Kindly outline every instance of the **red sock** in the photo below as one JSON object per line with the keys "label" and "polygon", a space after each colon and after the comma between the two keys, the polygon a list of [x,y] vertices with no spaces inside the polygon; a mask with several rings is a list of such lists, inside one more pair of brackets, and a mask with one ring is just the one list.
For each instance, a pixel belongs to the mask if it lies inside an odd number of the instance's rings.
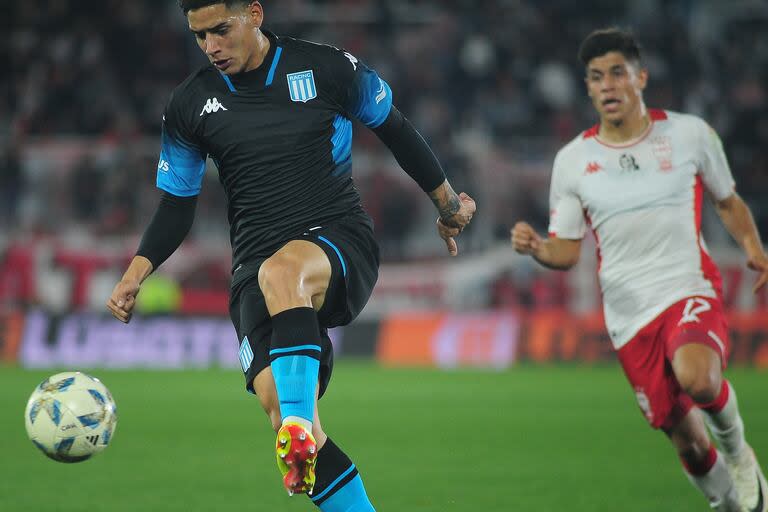
{"label": "red sock", "polygon": [[702,476],[708,473],[716,463],[718,455],[714,445],[710,444],[709,450],[705,457],[698,461],[689,461],[681,457],[681,461],[688,473],[694,476]]}

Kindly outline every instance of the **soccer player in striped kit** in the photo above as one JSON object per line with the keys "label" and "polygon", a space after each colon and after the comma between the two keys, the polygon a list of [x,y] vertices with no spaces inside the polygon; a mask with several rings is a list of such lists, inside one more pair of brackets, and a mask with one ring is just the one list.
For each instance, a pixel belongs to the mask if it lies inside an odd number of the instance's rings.
{"label": "soccer player in striped kit", "polygon": [[[750,211],[738,194],[719,137],[703,120],[691,115],[646,108],[642,96],[649,74],[642,64],[639,46],[631,34],[615,29],[593,31],[583,42],[578,55],[585,68],[587,90],[601,121],[561,149],[555,158],[550,193],[550,236],[544,240],[525,222],[517,222],[512,231],[512,245],[518,253],[528,254],[547,268],[567,270],[578,262],[581,242],[588,227],[593,230],[598,244],[598,270],[608,332],[642,411],[651,426],[664,431],[679,454],[689,480],[706,496],[712,508],[721,511],[765,512],[768,508],[766,480],[747,441],[733,386],[723,377],[730,346],[722,303],[720,273],[707,252],[701,233],[701,209],[705,191],[711,198],[724,225],[745,252],[748,267],[758,272],[755,292],[768,282],[768,261]],[[707,425],[718,446],[719,452],[707,432]]]}

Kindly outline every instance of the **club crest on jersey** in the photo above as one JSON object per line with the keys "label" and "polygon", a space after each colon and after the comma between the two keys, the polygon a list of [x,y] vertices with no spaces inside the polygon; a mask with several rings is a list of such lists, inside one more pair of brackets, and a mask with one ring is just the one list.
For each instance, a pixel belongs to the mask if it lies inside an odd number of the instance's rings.
{"label": "club crest on jersey", "polygon": [[634,156],[626,153],[621,155],[620,160],[620,166],[623,171],[635,171],[639,170],[639,167]]}
{"label": "club crest on jersey", "polygon": [[305,103],[317,97],[317,91],[314,78],[313,69],[289,74],[286,75],[291,99],[292,101]]}
{"label": "club crest on jersey", "polygon": [[658,136],[651,139],[651,143],[653,154],[657,158],[659,165],[659,170],[665,172],[673,171],[672,156],[672,146],[670,137],[664,136]]}

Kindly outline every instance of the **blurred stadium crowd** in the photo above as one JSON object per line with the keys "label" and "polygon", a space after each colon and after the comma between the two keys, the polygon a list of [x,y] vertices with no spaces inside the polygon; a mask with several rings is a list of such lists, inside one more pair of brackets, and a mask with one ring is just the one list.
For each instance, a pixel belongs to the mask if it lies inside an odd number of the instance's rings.
{"label": "blurred stadium crowd", "polygon": [[[556,149],[596,121],[582,83],[583,71],[575,56],[579,41],[594,28],[609,25],[632,28],[643,44],[650,75],[646,104],[701,115],[721,133],[741,195],[749,202],[764,236],[768,240],[768,6],[763,1],[615,0],[569,1],[491,0],[340,0],[336,1],[264,0],[267,27],[275,32],[343,47],[379,71],[392,86],[396,102],[433,145],[456,189],[469,191],[478,201],[479,215],[462,241],[462,251],[477,252],[507,242],[509,226],[523,217],[545,231],[550,167]],[[160,197],[154,186],[162,108],[172,89],[204,60],[174,0],[27,0],[13,3],[10,28],[3,35],[10,62],[0,82],[0,245],[23,235],[77,236],[100,241],[137,239]],[[374,216],[385,262],[419,259],[440,255],[445,249],[433,233],[434,219],[431,203],[398,167],[372,133],[357,128],[354,155],[356,181],[369,212]],[[226,204],[213,168],[209,170],[191,240],[227,246]],[[709,219],[710,244],[728,244],[727,235]]]}

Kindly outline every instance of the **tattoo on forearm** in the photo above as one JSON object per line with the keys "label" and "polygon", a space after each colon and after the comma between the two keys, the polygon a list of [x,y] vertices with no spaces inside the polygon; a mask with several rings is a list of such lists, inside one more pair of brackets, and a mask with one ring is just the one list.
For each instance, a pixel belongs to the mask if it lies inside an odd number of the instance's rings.
{"label": "tattoo on forearm", "polygon": [[439,187],[430,193],[430,197],[438,210],[441,219],[448,220],[460,210],[461,202],[458,196],[453,190],[449,183],[446,181]]}

